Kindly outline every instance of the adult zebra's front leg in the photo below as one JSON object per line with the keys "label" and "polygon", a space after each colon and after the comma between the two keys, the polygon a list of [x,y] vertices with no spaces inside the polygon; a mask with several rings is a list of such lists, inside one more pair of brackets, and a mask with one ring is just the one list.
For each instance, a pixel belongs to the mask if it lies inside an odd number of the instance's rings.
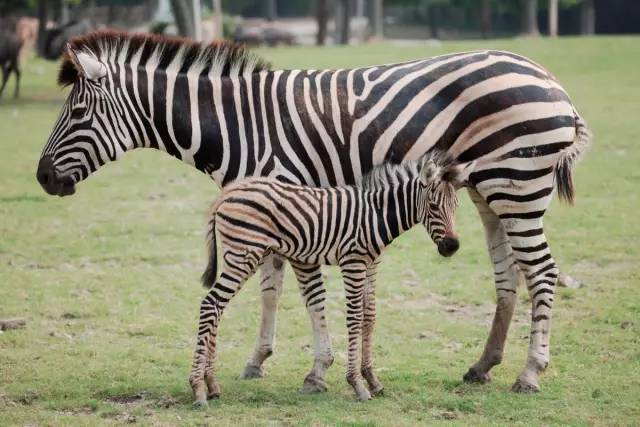
{"label": "adult zebra's front leg", "polygon": [[313,393],[326,391],[325,373],[332,364],[334,359],[330,341],[325,307],[326,297],[326,290],[323,283],[321,265],[312,265],[300,264],[291,262],[292,267],[296,275],[301,293],[311,321],[314,339],[314,361],[312,369],[306,376],[300,391],[304,393]]}
{"label": "adult zebra's front leg", "polygon": [[280,255],[272,253],[264,257],[261,269],[261,279],[260,283],[261,301],[261,316],[260,329],[257,337],[256,344],[253,354],[247,362],[243,372],[239,378],[246,379],[261,378],[264,374],[263,364],[266,359],[271,356],[275,347],[275,339],[278,302],[283,290],[283,283],[285,266],[286,260]]}
{"label": "adult zebra's front leg", "polygon": [[463,377],[465,382],[485,382],[490,380],[489,371],[495,366],[501,363],[508,331],[516,303],[516,292],[520,277],[519,269],[512,250],[508,235],[498,216],[493,212],[485,200],[473,189],[469,189],[468,192],[478,211],[484,226],[486,241],[494,271],[497,301],[496,309],[490,332],[483,352],[478,362],[473,365]]}

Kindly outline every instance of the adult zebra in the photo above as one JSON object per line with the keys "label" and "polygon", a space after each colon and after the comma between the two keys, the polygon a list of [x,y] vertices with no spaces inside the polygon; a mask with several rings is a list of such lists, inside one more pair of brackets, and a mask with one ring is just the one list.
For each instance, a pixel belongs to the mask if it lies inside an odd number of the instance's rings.
{"label": "adult zebra", "polygon": [[[414,159],[435,148],[446,151],[460,162],[475,162],[467,188],[481,216],[494,269],[498,303],[493,323],[483,354],[464,376],[466,381],[487,381],[491,367],[500,363],[521,274],[532,299],[532,321],[527,364],[514,385],[514,391],[538,391],[538,375],[549,363],[549,333],[554,291],[558,271],[543,233],[542,220],[555,186],[563,199],[573,201],[572,166],[589,143],[589,133],[566,93],[551,74],[526,58],[507,52],[487,51],[459,53],[398,64],[346,70],[268,70],[266,64],[237,46],[223,43],[203,47],[183,40],[112,32],[98,32],[70,41],[58,80],[62,85],[74,85],[39,160],[37,179],[48,193],[62,196],[74,193],[75,185],[108,161],[115,160],[131,148],[148,147],[160,149],[206,173],[220,186],[245,176],[266,176],[314,186],[353,183],[376,164]],[[283,260],[273,257],[262,270],[262,323],[256,348],[243,376],[260,375],[263,361],[272,353],[275,329],[275,313],[283,276]],[[311,312],[316,344],[314,368],[329,364],[328,331],[317,328],[317,317]],[[323,390],[322,381],[309,385],[311,390]]]}

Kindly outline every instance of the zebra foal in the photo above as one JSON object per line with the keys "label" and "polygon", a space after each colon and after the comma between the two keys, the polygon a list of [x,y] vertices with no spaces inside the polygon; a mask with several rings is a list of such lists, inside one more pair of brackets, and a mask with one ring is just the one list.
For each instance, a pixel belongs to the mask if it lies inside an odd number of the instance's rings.
{"label": "zebra foal", "polygon": [[[372,170],[359,185],[324,188],[311,188],[263,178],[250,178],[226,187],[214,203],[209,223],[209,263],[202,277],[203,284],[211,289],[201,303],[198,337],[190,380],[197,405],[205,405],[207,398],[219,397],[220,389],[214,375],[213,362],[215,357],[217,330],[223,310],[249,277],[253,275],[266,256],[273,252],[288,258],[297,277],[300,289],[310,314],[318,307],[321,314],[325,296],[320,270],[320,265],[339,265],[343,276],[347,304],[348,354],[347,381],[354,389],[359,400],[367,400],[384,389],[372,369],[372,335],[375,318],[375,276],[378,260],[385,247],[403,232],[420,223],[424,225],[442,256],[451,256],[458,248],[453,216],[457,205],[456,190],[464,169],[447,156],[431,153],[415,161],[397,165],[384,165]],[[324,378],[324,371],[331,365],[333,358],[330,352],[326,355],[324,366],[315,366],[308,377]],[[217,279],[217,260],[216,233],[221,239],[223,266]],[[318,322],[322,328],[327,329],[326,319],[323,313]]]}

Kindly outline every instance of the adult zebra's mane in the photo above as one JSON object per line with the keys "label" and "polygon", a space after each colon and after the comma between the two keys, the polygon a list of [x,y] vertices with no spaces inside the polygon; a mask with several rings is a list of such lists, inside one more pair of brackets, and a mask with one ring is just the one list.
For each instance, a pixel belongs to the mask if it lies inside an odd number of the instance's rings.
{"label": "adult zebra's mane", "polygon": [[[198,63],[203,66],[202,73],[207,73],[219,76],[228,76],[232,74],[245,75],[269,69],[270,65],[241,45],[225,41],[221,41],[208,44],[199,43],[183,38],[149,34],[134,34],[110,30],[100,30],[70,40],[67,46],[76,51],[83,51],[91,54],[103,62],[118,62],[118,58],[124,58],[124,63],[129,63],[134,54],[142,50],[140,63],[144,65],[151,57],[158,63],[158,69],[166,69],[176,58],[179,70],[186,70],[192,65]],[[78,80],[79,73],[66,48],[58,77],[58,85],[65,86],[73,84]],[[127,54],[121,56],[125,49]]]}
{"label": "adult zebra's mane", "polygon": [[446,173],[442,173],[442,180],[447,181],[453,178],[446,174],[447,169],[455,163],[451,155],[445,152],[438,152],[432,151],[415,160],[407,161],[400,163],[391,163],[387,162],[380,164],[364,175],[357,186],[366,191],[373,191],[393,187],[401,181],[409,180],[419,176],[421,170],[425,163],[432,159],[436,166]]}

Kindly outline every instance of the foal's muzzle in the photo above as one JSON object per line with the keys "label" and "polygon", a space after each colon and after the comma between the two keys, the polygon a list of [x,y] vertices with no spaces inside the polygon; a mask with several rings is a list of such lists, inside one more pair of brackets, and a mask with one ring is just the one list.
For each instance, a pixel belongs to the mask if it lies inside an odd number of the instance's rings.
{"label": "foal's muzzle", "polygon": [[438,251],[442,256],[447,257],[452,256],[459,248],[459,242],[457,238],[446,236],[438,243]]}
{"label": "foal's muzzle", "polygon": [[50,156],[43,156],[39,163],[36,175],[38,181],[44,190],[51,195],[65,196],[74,194],[75,190],[75,183],[71,176],[60,176],[56,171],[53,162],[53,158]]}

